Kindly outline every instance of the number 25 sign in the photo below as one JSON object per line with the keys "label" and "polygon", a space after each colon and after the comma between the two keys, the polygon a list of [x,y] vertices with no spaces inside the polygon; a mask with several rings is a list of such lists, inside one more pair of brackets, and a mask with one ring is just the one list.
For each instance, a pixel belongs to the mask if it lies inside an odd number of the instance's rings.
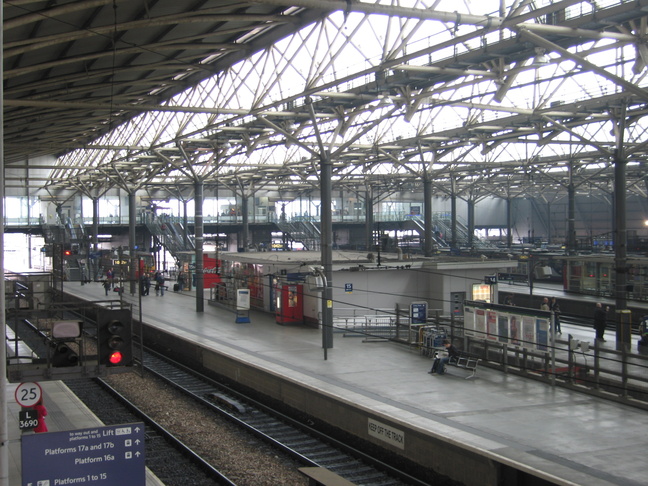
{"label": "number 25 sign", "polygon": [[37,404],[41,400],[42,394],[42,389],[38,383],[34,383],[26,382],[27,383],[22,383],[16,388],[15,395],[16,402],[23,407],[31,407]]}

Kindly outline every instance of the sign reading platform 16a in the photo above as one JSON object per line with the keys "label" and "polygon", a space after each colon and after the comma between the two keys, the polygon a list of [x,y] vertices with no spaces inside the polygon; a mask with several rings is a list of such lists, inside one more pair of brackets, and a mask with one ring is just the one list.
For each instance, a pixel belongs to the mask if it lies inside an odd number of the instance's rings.
{"label": "sign reading platform 16a", "polygon": [[107,486],[117,485],[122,486],[141,486],[145,484],[145,439],[144,424],[134,423],[41,434],[27,434],[22,437],[22,484],[41,485],[99,484]]}

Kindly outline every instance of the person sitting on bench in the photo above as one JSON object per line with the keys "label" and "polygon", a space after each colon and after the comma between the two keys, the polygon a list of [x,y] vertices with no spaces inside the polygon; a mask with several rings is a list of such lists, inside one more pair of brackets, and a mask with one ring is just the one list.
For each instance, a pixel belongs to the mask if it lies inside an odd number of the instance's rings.
{"label": "person sitting on bench", "polygon": [[431,369],[428,373],[436,373],[440,375],[444,373],[445,366],[452,358],[456,358],[460,355],[458,351],[447,339],[443,341],[443,345],[447,352],[447,356],[443,357],[436,356]]}

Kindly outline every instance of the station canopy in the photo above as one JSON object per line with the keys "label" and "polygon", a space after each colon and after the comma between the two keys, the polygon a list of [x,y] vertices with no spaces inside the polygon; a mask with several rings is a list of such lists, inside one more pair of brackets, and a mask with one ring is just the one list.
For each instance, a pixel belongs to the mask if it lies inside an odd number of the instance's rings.
{"label": "station canopy", "polygon": [[[4,2],[4,127],[6,187],[28,185],[32,194],[64,194],[73,190],[96,198],[112,188],[189,197],[197,185],[286,200],[318,190],[321,164],[329,160],[333,166],[333,191],[378,191],[382,194],[419,193],[427,180],[438,195],[476,199],[487,196],[540,198],[551,202],[573,190],[577,193],[612,195],[616,167],[623,167],[628,194],[646,196],[647,188],[648,0],[527,0],[231,1],[125,0],[43,1],[13,0]],[[53,167],[40,162],[53,155],[57,158]]]}

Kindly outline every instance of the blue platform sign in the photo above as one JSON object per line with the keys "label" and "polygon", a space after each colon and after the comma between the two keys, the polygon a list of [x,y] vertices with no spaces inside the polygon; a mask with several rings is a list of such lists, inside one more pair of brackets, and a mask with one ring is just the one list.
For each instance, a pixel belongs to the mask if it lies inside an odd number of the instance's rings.
{"label": "blue platform sign", "polygon": [[80,484],[134,486],[145,486],[146,481],[145,466],[145,442],[144,425],[139,423],[58,432],[44,433],[22,436],[22,486],[49,486],[73,484]]}
{"label": "blue platform sign", "polygon": [[413,302],[410,306],[410,318],[412,324],[425,324],[427,321],[427,302]]}

